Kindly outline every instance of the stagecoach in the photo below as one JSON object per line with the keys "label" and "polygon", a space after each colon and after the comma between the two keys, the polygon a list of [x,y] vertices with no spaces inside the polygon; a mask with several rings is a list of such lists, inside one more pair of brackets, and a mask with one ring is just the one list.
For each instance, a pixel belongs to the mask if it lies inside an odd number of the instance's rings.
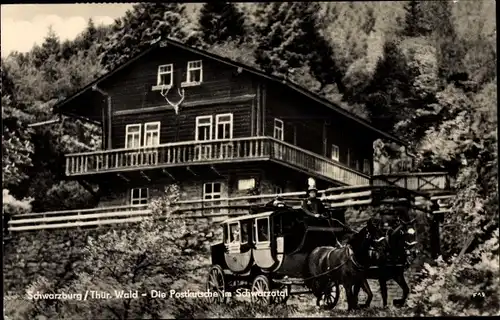
{"label": "stagecoach", "polygon": [[[414,197],[406,189],[398,188],[362,187],[349,192],[368,198],[354,203],[350,200],[343,204],[339,200],[347,198],[343,195],[330,194],[326,199],[329,203],[327,213],[319,218],[309,215],[299,206],[292,206],[279,199],[262,206],[252,208],[248,214],[223,221],[221,225],[223,232],[222,242],[211,246],[211,257],[212,265],[207,279],[206,290],[219,293],[212,297],[213,301],[223,302],[230,297],[245,291],[244,296],[249,296],[252,302],[277,303],[285,303],[291,294],[303,293],[310,278],[307,268],[307,260],[310,253],[318,246],[338,246],[347,233],[353,232],[345,224],[345,212],[348,207],[358,206],[395,204],[401,208],[410,208]],[[338,303],[340,292],[339,284],[333,282],[322,298],[326,307],[332,308]],[[403,220],[408,220],[407,210],[390,210],[388,216],[393,218],[395,213]]]}
{"label": "stagecoach", "polygon": [[[289,206],[279,200],[273,202],[273,206],[268,204],[260,208],[254,208],[250,214],[226,220],[220,224],[223,230],[223,242],[212,246],[211,251],[212,266],[208,276],[207,289],[221,293],[213,300],[224,301],[228,296],[222,292],[231,292],[231,296],[246,289],[247,295],[251,297],[251,302],[280,303],[286,303],[290,294],[294,293],[291,286],[304,286],[304,280],[307,276],[307,259],[310,252],[318,246],[336,246],[347,230],[341,222],[335,219],[317,218],[306,214],[302,208]],[[325,303],[332,307],[337,303],[339,296],[339,287],[335,284],[329,294],[324,299]]]}

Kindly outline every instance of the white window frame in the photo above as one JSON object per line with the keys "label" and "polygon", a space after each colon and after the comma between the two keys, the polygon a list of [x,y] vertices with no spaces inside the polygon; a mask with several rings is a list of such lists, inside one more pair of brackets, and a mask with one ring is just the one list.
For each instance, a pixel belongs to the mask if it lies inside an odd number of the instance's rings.
{"label": "white window frame", "polygon": [[[228,244],[244,244],[242,243],[241,228],[241,223],[238,221],[234,222],[232,222],[227,224],[228,232]],[[232,234],[231,231],[231,226],[235,226],[236,224],[239,231],[239,241],[234,241],[236,242],[231,241]]]}
{"label": "white window frame", "polygon": [[[193,86],[201,84],[203,81],[203,64],[202,60],[196,60],[192,61],[188,61],[187,66],[186,81],[182,84],[183,88],[185,86]],[[197,70],[201,71],[200,72],[200,80],[198,81],[192,81],[190,74],[190,71],[195,71]],[[201,65],[193,67],[194,64],[198,63]]]}
{"label": "white window frame", "polygon": [[[149,188],[132,188],[130,191],[130,204],[135,206],[135,205],[139,206],[140,205],[145,205],[149,203]],[[139,190],[139,198],[134,198],[133,193],[134,195],[134,190]],[[146,195],[144,198],[142,193],[143,192],[144,189],[146,191]],[[142,200],[144,200],[145,198],[146,202],[145,204],[139,202]],[[135,203],[133,202],[137,201],[140,203]]]}
{"label": "white window frame", "polygon": [[364,159],[363,162],[363,172],[366,174],[370,174],[370,170],[371,168],[369,159]]}
{"label": "white window frame", "polygon": [[331,147],[331,153],[330,157],[332,160],[339,161],[340,155],[340,150],[338,146],[334,144],[332,144]]}
{"label": "white window frame", "polygon": [[[254,188],[255,188],[256,184],[256,179],[254,178],[249,178],[247,179],[239,179],[238,182],[238,190],[241,191],[250,190]],[[246,182],[250,182],[248,183],[251,184],[251,187],[247,188],[241,188],[240,185],[240,181],[242,185],[243,184]]]}
{"label": "white window frame", "polygon": [[[151,147],[154,146],[158,146],[160,143],[160,134],[161,122],[159,121],[155,121],[157,122],[150,122],[144,123],[144,137],[143,146]],[[152,145],[148,145],[146,144],[148,135],[148,133],[154,133],[156,132],[157,134],[157,139],[154,141]],[[148,129],[148,126],[152,126],[156,124],[157,128],[153,130],[152,129]]]}
{"label": "white window frame", "polygon": [[[227,113],[225,114],[220,114],[216,115],[215,128],[215,140],[219,140],[218,138],[219,128],[219,124],[226,125],[224,124],[229,124],[229,138],[226,139],[232,139],[233,137],[233,114],[231,113]],[[219,120],[224,117],[229,117],[229,120]]]}
{"label": "white window frame", "polygon": [[[195,130],[195,141],[208,141],[213,140],[213,121],[212,116],[198,116],[196,117]],[[209,139],[207,140],[199,140],[198,138],[199,134],[200,120],[204,120],[202,119],[210,119],[210,123],[205,124],[201,124],[201,126],[209,126]]]}
{"label": "white window frame", "polygon": [[[259,218],[255,219],[255,242],[258,243],[270,243],[270,222],[268,217],[262,217],[264,218]],[[267,222],[267,226],[268,240],[261,241],[258,239],[259,235],[258,228],[258,221],[260,220],[266,220]]]}
{"label": "white window frame", "polygon": [[[284,141],[284,122],[281,120],[277,118],[274,118],[274,123],[273,138],[277,139],[278,140]],[[278,134],[281,134],[281,137],[278,137]]]}
{"label": "white window frame", "polygon": [[[131,135],[138,135],[139,146],[138,147],[141,147],[142,141],[142,124],[127,124],[125,128],[125,148],[129,149],[128,145],[129,137]],[[129,130],[132,128],[137,128],[139,129],[138,132],[129,133]],[[137,147],[133,147],[130,149],[136,148],[138,148]]]}
{"label": "white window frame", "polygon": [[[173,64],[166,64],[158,66],[157,81],[157,87],[164,87],[162,86],[171,87],[173,84],[173,77],[174,71]],[[170,83],[168,84],[161,84],[161,76],[163,75],[167,75],[170,74]],[[161,71],[162,67],[163,69],[164,67],[168,67],[171,69],[168,71]]]}
{"label": "white window frame", "polygon": [[[221,199],[222,197],[222,183],[220,182],[208,182],[203,184],[203,200],[212,200],[214,199],[213,196],[218,194],[219,198],[214,198],[216,199]],[[210,193],[206,193],[206,186],[208,185],[212,185],[212,192]],[[217,184],[221,185],[220,186],[220,191],[218,192],[214,192],[214,186]],[[209,199],[207,199],[206,196],[209,195],[212,197]]]}

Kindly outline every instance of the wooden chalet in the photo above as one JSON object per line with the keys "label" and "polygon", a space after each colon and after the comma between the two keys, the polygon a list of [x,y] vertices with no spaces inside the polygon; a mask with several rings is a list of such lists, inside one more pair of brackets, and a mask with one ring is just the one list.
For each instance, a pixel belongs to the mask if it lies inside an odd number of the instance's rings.
{"label": "wooden chalet", "polygon": [[[224,213],[214,206],[233,204],[229,199],[257,198],[261,195],[271,195],[304,191],[308,177],[314,177],[320,190],[333,187],[394,184],[418,190],[428,187],[437,189],[445,188],[446,178],[435,174],[419,177],[401,178],[373,177],[373,141],[382,138],[403,146],[404,142],[374,127],[364,120],[334,104],[282,78],[266,74],[253,68],[201,50],[168,39],[156,43],[144,52],[98,79],[54,107],[55,112],[68,117],[94,123],[102,127],[102,150],[66,155],[66,175],[82,182],[98,183],[100,187],[99,208],[87,210],[86,215],[96,219],[111,212],[130,211],[133,206],[138,214],[136,218],[149,212],[144,208],[152,198],[162,193],[165,186],[175,182],[181,187],[181,202],[192,202],[194,207],[209,208],[213,214]],[[53,219],[56,224],[62,214],[48,213],[39,219]],[[79,209],[64,216],[83,216]]]}

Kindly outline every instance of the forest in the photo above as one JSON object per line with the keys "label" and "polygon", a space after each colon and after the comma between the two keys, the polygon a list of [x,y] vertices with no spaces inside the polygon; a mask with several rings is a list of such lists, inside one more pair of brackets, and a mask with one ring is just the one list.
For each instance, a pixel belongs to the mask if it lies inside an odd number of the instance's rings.
{"label": "forest", "polygon": [[[447,171],[453,178],[456,197],[442,227],[443,257],[431,262],[422,270],[423,276],[414,287],[407,308],[389,315],[498,315],[500,289],[498,275],[499,262],[498,197],[496,9],[494,1],[411,1],[402,2],[314,2],[234,3],[218,2],[203,4],[163,3],[139,3],[109,26],[98,26],[90,19],[85,30],[74,39],[62,41],[51,29],[41,45],[35,45],[28,53],[14,52],[1,60],[3,194],[3,215],[92,207],[99,201],[97,193],[66,178],[64,172],[64,154],[101,149],[100,129],[89,124],[69,119],[47,125],[28,127],[33,123],[57,119],[52,107],[96,78],[126,61],[163,37],[168,37],[284,77],[366,119],[379,128],[392,133],[410,143],[410,152],[416,156],[414,171]],[[159,316],[155,305],[111,317]],[[486,299],[478,304],[470,298],[475,292],[485,292]],[[154,232],[148,229],[151,234],[150,249],[159,251]],[[386,145],[383,149],[394,158],[398,157],[397,151]],[[108,241],[129,241],[115,234]],[[466,254],[455,260],[466,243]],[[249,311],[241,306],[241,316]],[[168,256],[177,253],[161,252]]]}

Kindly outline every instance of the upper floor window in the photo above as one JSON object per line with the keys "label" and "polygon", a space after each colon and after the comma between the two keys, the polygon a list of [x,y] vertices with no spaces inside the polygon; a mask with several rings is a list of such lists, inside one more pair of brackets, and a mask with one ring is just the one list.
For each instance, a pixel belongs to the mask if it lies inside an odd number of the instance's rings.
{"label": "upper floor window", "polygon": [[368,159],[364,159],[363,164],[363,172],[367,174],[371,173],[370,172],[370,163]]}
{"label": "upper floor window", "polygon": [[158,68],[157,83],[158,86],[172,86],[173,82],[173,64],[168,64],[164,65],[160,65]]}
{"label": "upper floor window", "polygon": [[195,140],[200,141],[212,140],[212,116],[199,116],[195,118],[197,119],[196,120]]}
{"label": "upper floor window", "polygon": [[149,123],[145,123],[144,126],[144,146],[155,146],[160,144],[160,122],[151,122]]}
{"label": "upper floor window", "polygon": [[220,115],[216,115],[216,139],[232,139],[233,123],[233,115],[231,114],[218,114]]}
{"label": "upper floor window", "polygon": [[331,149],[331,159],[337,161],[339,161],[339,147],[336,145],[332,144]]}
{"label": "upper floor window", "polygon": [[282,120],[275,118],[274,121],[274,126],[273,137],[276,139],[284,141],[284,124]]}
{"label": "upper floor window", "polygon": [[141,143],[141,124],[128,124],[130,125],[126,125],[125,146],[127,148],[136,148],[140,147]]}
{"label": "upper floor window", "polygon": [[131,196],[130,201],[131,205],[138,205],[147,204],[149,199],[149,189],[147,188],[135,188],[131,189]]}
{"label": "upper floor window", "polygon": [[202,63],[201,59],[196,61],[189,61],[187,67],[187,75],[186,84],[198,84],[202,82],[203,80],[203,72]]}

